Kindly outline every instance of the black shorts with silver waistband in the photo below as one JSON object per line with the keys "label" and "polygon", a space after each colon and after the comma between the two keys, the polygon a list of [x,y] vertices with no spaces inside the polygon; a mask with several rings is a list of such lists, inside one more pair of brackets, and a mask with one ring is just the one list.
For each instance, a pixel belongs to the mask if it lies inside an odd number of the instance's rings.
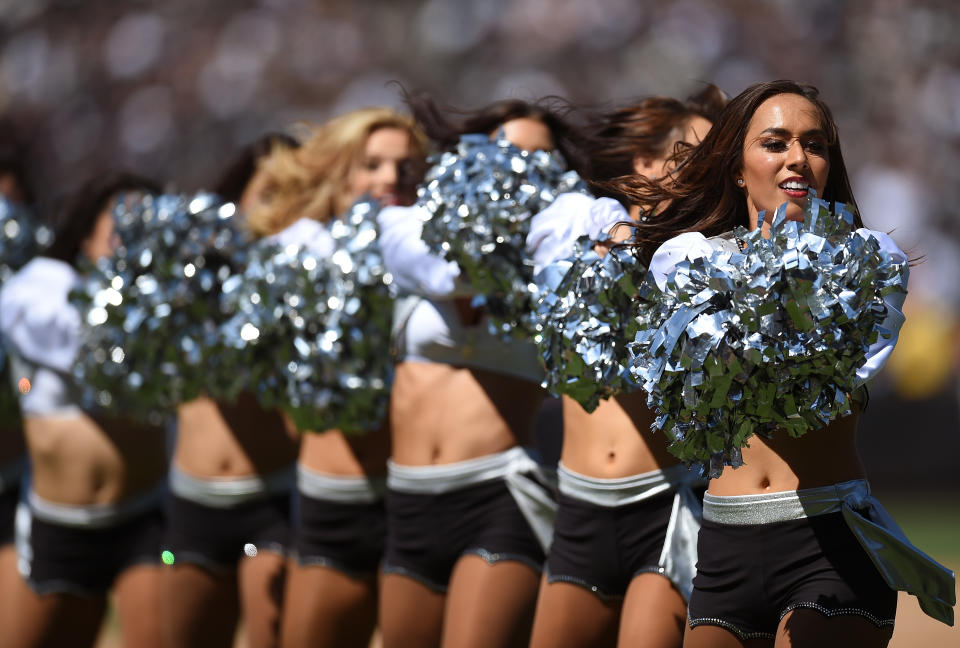
{"label": "black shorts with silver waistband", "polygon": [[445,592],[455,563],[464,555],[477,555],[491,563],[507,560],[522,562],[538,572],[542,570],[545,555],[540,543],[503,480],[495,479],[446,492],[434,494],[400,492],[390,489],[387,494],[388,536],[384,565],[384,573],[399,573],[419,581],[436,591]]}
{"label": "black shorts with silver waistband", "polygon": [[295,496],[292,549],[295,560],[302,566],[320,566],[332,568],[355,578],[364,578],[376,575],[384,552],[386,533],[386,512],[383,500],[366,503],[350,503],[314,498],[297,491]]}
{"label": "black shorts with silver waistband", "polygon": [[19,532],[16,541],[21,574],[34,592],[41,595],[62,593],[83,596],[95,596],[105,594],[123,571],[139,565],[159,565],[164,522],[161,502],[158,497],[152,505],[144,507],[113,522],[91,526],[53,521],[38,514],[25,502],[19,506],[17,524]]}
{"label": "black shorts with silver waistband", "polygon": [[879,627],[893,626],[897,603],[897,593],[889,587],[849,528],[840,512],[826,515],[760,524],[728,525],[704,519],[699,536],[697,573],[689,606],[690,626],[713,625],[725,628],[743,640],[758,638],[774,638],[781,619],[791,611],[802,608],[815,610],[827,616],[852,615],[863,617]]}
{"label": "black shorts with silver waistband", "polygon": [[559,505],[553,539],[547,558],[546,569],[549,582],[567,582],[583,586],[603,598],[623,597],[633,577],[641,573],[657,571],[673,509],[675,492],[669,491],[642,501],[617,507],[602,507],[562,493],[558,497]]}

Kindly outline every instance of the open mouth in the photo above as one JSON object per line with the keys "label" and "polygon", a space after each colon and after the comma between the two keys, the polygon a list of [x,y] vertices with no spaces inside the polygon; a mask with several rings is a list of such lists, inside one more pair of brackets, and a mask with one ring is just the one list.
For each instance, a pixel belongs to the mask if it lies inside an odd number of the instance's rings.
{"label": "open mouth", "polygon": [[811,185],[805,180],[798,177],[794,177],[786,180],[777,186],[789,196],[795,198],[805,198],[807,195]]}

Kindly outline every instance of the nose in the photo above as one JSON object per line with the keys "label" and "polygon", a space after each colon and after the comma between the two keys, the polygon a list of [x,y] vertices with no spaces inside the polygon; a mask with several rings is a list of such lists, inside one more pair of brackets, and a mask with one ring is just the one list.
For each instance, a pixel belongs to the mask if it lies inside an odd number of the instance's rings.
{"label": "nose", "polygon": [[794,170],[807,168],[809,166],[806,151],[799,140],[794,140],[789,147],[787,154],[787,167]]}

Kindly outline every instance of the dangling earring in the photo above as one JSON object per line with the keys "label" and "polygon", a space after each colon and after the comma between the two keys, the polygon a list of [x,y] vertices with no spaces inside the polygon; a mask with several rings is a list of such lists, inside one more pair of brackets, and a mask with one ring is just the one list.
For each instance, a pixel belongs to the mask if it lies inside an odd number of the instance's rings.
{"label": "dangling earring", "polygon": [[736,182],[738,186],[742,187],[744,186],[744,182],[743,178],[738,178]]}

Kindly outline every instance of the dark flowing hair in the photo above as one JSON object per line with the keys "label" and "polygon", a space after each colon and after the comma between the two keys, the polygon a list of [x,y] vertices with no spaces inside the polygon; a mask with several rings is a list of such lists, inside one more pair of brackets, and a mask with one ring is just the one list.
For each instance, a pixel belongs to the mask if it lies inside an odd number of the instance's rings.
{"label": "dark flowing hair", "polygon": [[300,144],[295,138],[288,134],[280,132],[268,132],[239,150],[223,171],[214,186],[214,192],[224,200],[235,203],[239,203],[243,193],[256,171],[258,160],[269,155],[275,146],[285,146],[291,149],[297,148]]}
{"label": "dark flowing hair", "polygon": [[821,127],[827,135],[830,167],[822,199],[846,203],[853,209],[856,225],[862,227],[840,146],[837,126],[830,110],[820,97],[816,87],[787,80],[754,84],[728,103],[701,144],[688,150],[678,163],[670,182],[654,182],[638,176],[620,178],[609,183],[610,189],[622,192],[632,202],[648,207],[656,216],[636,225],[635,229],[641,258],[648,261],[658,246],[668,239],[685,232],[700,232],[709,237],[725,233],[739,225],[748,226],[749,220],[748,210],[743,190],[736,185],[735,178],[742,168],[745,137],[750,122],[757,108],[769,98],[783,94],[797,94],[811,101],[819,116]]}
{"label": "dark flowing hair", "polygon": [[449,150],[456,145],[461,135],[473,133],[492,133],[502,124],[513,119],[528,118],[542,122],[549,129],[556,149],[565,159],[569,167],[582,175],[587,175],[588,164],[585,152],[585,135],[568,118],[569,109],[564,109],[559,98],[545,98],[533,103],[517,99],[500,100],[474,111],[467,111],[440,104],[425,93],[410,93],[404,90],[403,95],[412,115],[438,149]]}
{"label": "dark flowing hair", "polygon": [[608,181],[634,173],[634,162],[637,157],[658,158],[681,152],[666,150],[692,118],[699,116],[713,123],[717,120],[727,101],[726,95],[714,84],[706,84],[704,88],[682,101],[670,97],[655,96],[601,115],[591,120],[591,126],[587,128],[587,143],[585,153],[590,161],[590,175],[588,179],[594,195],[614,198],[627,206],[630,201],[627,196],[611,187]]}
{"label": "dark flowing hair", "polygon": [[137,191],[147,193],[161,193],[161,186],[153,180],[128,172],[115,172],[94,177],[83,184],[77,191],[70,195],[52,223],[53,241],[49,248],[44,252],[44,256],[60,260],[75,266],[78,261],[82,244],[91,235],[103,210],[111,205],[111,200],[121,193],[127,191]]}

